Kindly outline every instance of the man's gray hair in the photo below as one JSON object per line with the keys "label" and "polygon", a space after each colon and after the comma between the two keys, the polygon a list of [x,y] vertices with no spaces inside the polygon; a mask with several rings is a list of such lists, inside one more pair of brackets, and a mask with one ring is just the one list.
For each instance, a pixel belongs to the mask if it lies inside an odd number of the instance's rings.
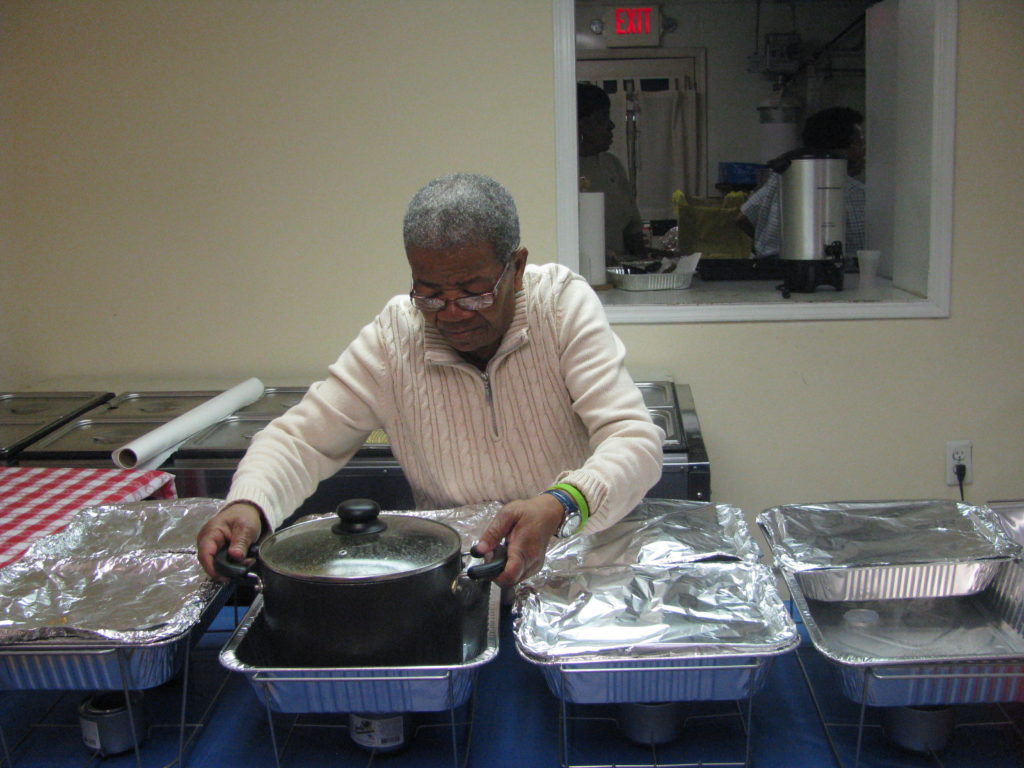
{"label": "man's gray hair", "polygon": [[477,174],[453,174],[433,180],[416,193],[409,204],[404,220],[403,235],[405,248],[451,249],[482,242],[489,243],[501,263],[507,263],[511,255],[519,246],[519,222],[515,202],[507,190],[499,183],[489,177]]}

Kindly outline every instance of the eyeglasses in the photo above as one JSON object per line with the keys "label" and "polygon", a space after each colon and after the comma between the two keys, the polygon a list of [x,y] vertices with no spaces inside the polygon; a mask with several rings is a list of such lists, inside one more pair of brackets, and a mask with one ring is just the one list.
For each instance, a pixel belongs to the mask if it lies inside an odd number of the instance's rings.
{"label": "eyeglasses", "polygon": [[410,298],[413,304],[420,310],[424,312],[438,312],[444,309],[449,303],[453,303],[460,309],[467,311],[478,311],[486,309],[493,305],[495,300],[495,294],[513,261],[511,258],[505,265],[504,269],[492,288],[486,292],[464,296],[453,299],[445,299],[438,297],[426,297],[410,292]]}

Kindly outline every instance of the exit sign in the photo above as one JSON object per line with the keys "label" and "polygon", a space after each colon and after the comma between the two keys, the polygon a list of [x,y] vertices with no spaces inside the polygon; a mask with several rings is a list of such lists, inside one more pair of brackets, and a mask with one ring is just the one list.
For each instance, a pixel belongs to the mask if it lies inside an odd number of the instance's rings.
{"label": "exit sign", "polygon": [[628,6],[606,6],[603,16],[604,37],[609,47],[630,46],[655,46],[660,45],[661,23],[659,6],[651,5],[632,5]]}

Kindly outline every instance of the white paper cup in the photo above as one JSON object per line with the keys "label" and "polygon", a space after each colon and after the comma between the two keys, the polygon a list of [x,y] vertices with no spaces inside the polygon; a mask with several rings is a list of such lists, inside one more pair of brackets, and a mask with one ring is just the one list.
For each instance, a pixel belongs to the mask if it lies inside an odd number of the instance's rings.
{"label": "white paper cup", "polygon": [[858,250],[856,253],[858,262],[859,276],[859,288],[870,288],[874,286],[876,282],[877,270],[881,254],[880,250]]}

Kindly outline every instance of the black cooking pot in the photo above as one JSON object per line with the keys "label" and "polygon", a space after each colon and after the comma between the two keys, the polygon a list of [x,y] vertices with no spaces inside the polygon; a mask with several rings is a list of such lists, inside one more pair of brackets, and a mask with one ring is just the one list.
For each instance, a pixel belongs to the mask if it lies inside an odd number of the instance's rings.
{"label": "black cooking pot", "polygon": [[298,523],[274,533],[257,545],[255,575],[244,565],[228,560],[226,547],[214,557],[218,572],[231,578],[253,578],[264,599],[262,617],[269,646],[274,649],[275,663],[306,667],[448,666],[463,663],[467,619],[484,615],[491,581],[505,569],[505,547],[495,551],[493,560],[464,569],[460,535],[442,522],[407,515],[381,514],[378,503],[368,499],[352,499],[338,505],[338,519],[326,518]]}

